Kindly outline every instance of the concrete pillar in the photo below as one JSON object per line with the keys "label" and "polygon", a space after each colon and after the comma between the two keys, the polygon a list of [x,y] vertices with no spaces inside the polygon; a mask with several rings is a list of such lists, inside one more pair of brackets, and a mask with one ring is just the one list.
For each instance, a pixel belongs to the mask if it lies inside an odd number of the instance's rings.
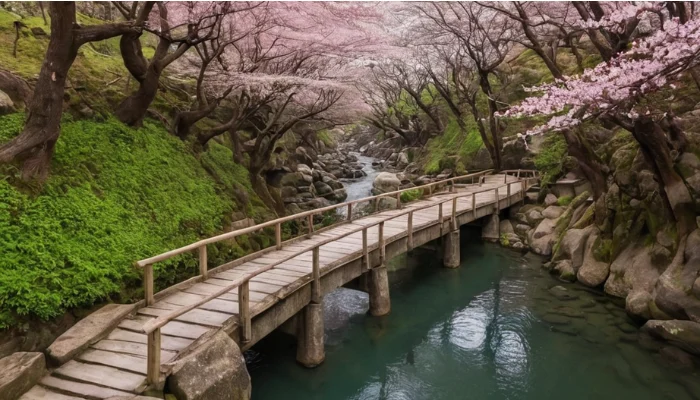
{"label": "concrete pillar", "polygon": [[298,320],[297,345],[297,361],[304,366],[308,368],[312,368],[321,364],[325,360],[324,341],[323,305],[316,303],[309,303],[305,308],[301,310]]}
{"label": "concrete pillar", "polygon": [[482,228],[482,239],[495,242],[500,239],[500,221],[498,213],[495,213],[489,216],[485,217],[484,216],[485,222]]}
{"label": "concrete pillar", "polygon": [[385,265],[380,266],[369,270],[368,288],[369,298],[369,311],[372,316],[381,316],[389,314],[391,307],[389,291],[388,274]]}
{"label": "concrete pillar", "polygon": [[443,236],[442,240],[443,246],[443,265],[448,268],[455,268],[459,267],[461,262],[460,251],[460,233],[459,229],[452,231]]}

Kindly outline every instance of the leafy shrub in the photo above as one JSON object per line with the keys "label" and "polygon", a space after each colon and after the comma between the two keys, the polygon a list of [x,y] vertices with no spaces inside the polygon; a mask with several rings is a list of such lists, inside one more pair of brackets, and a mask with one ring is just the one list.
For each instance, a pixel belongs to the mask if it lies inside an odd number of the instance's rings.
{"label": "leafy shrub", "polygon": [[422,189],[411,189],[401,193],[400,198],[401,202],[403,203],[407,203],[415,200],[420,198],[421,197],[423,192]]}
{"label": "leafy shrub", "polygon": [[573,200],[573,196],[562,196],[557,199],[557,205],[562,206],[568,206],[571,202]]}
{"label": "leafy shrub", "polygon": [[571,165],[571,160],[568,154],[568,149],[565,140],[561,134],[552,134],[547,137],[542,144],[541,151],[534,159],[535,166],[541,173],[541,182],[543,185],[553,183],[558,177],[562,175],[566,168]]}

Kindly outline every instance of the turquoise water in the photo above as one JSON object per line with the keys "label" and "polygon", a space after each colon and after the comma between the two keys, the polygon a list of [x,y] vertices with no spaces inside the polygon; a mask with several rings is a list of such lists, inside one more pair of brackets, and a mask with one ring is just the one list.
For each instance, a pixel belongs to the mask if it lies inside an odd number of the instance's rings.
{"label": "turquoise water", "polygon": [[[306,369],[295,363],[295,339],[281,333],[272,334],[246,354],[253,385],[253,399],[593,399],[700,399],[700,377],[697,372],[674,370],[657,355],[638,344],[636,326],[619,307],[600,294],[577,285],[558,282],[540,268],[541,259],[480,242],[463,230],[462,267],[455,270],[444,269],[433,252],[416,250],[411,255],[392,262],[391,287],[392,313],[379,319],[367,315],[367,295],[347,289],[339,289],[325,298],[326,342],[326,362],[315,369]],[[568,300],[557,299],[548,289],[558,285],[566,287]]]}

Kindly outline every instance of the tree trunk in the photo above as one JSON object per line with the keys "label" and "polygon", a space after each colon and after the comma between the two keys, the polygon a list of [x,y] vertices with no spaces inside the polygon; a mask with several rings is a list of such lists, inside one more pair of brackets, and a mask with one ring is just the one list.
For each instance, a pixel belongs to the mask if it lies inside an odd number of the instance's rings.
{"label": "tree trunk", "polygon": [[498,123],[496,119],[496,114],[498,110],[497,104],[493,96],[491,86],[488,80],[488,73],[484,71],[479,72],[480,77],[479,82],[482,90],[486,96],[489,109],[489,126],[494,149],[493,149],[495,158],[494,161],[494,169],[499,170],[502,168],[502,159],[501,155],[503,146],[502,143],[502,139],[498,127]]}
{"label": "tree trunk", "polygon": [[688,189],[680,175],[675,171],[666,136],[659,124],[648,117],[639,117],[634,123],[633,135],[638,142],[641,150],[646,160],[652,167],[662,189],[662,194],[676,221],[679,236],[683,237],[695,229],[696,225],[692,199]]}
{"label": "tree trunk", "polygon": [[180,112],[176,116],[173,126],[174,134],[183,140],[187,138],[193,125],[213,112],[218,105],[218,102],[213,102],[205,107],[194,110]]}
{"label": "tree trunk", "polygon": [[23,131],[16,137],[0,148],[0,161],[5,163],[16,161],[21,163],[22,179],[27,180],[34,178],[41,180],[45,179],[48,174],[50,162],[60,131],[60,121],[63,108],[63,99],[67,74],[77,54],[77,47],[74,43],[73,32],[73,26],[75,22],[75,2],[52,2],[49,4],[51,19],[51,33],[50,40],[31,101],[28,107],[27,119]]}
{"label": "tree trunk", "polygon": [[596,200],[601,197],[607,190],[607,180],[602,168],[602,164],[597,156],[592,150],[586,140],[572,130],[565,130],[563,133],[567,146],[569,154],[576,159],[582,172],[587,180],[591,183],[591,187],[593,192],[593,198]]}
{"label": "tree trunk", "polygon": [[122,122],[130,126],[137,126],[141,124],[148,111],[148,108],[155,98],[157,93],[160,76],[162,71],[157,67],[157,63],[151,63],[143,80],[140,82],[138,90],[122,101],[115,112],[116,117]]}
{"label": "tree trunk", "polygon": [[270,193],[266,183],[264,179],[257,173],[250,171],[250,178],[253,189],[263,202],[265,204],[271,209],[274,210],[278,217],[286,215],[286,209],[285,211],[284,206],[275,201],[273,197]]}

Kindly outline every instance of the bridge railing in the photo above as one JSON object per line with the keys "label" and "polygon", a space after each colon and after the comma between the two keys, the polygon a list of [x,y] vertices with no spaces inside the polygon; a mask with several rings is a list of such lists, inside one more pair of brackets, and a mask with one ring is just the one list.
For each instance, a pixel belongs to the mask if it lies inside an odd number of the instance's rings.
{"label": "bridge railing", "polygon": [[[407,215],[407,244],[410,250],[413,246],[413,213],[427,208],[438,207],[438,220],[442,229],[444,221],[443,208],[444,203],[452,202],[452,212],[450,217],[450,225],[452,230],[456,229],[457,199],[471,196],[472,211],[476,218],[476,194],[494,191],[494,202],[499,210],[501,203],[499,188],[506,187],[506,199],[510,206],[512,185],[520,183],[518,190],[524,195],[531,181],[538,179],[535,173],[530,177],[520,177],[523,170],[504,171],[508,175],[516,173],[516,181],[507,182],[507,175],[503,185],[474,192],[458,194],[440,202],[417,207],[386,217],[369,225],[360,227],[316,243],[311,247],[296,252],[249,274],[236,279],[230,284],[192,304],[177,309],[147,322],[141,330],[148,335],[147,344],[147,380],[150,385],[158,382],[160,371],[160,359],[161,343],[160,328],[174,319],[234,289],[238,288],[238,323],[242,344],[251,341],[252,331],[249,288],[249,280],[283,263],[308,252],[312,252],[312,300],[320,301],[320,280],[319,247],[355,233],[362,232],[363,254],[363,270],[369,269],[369,247],[367,243],[367,229],[378,225],[380,263],[385,263],[385,253],[384,222]],[[146,305],[154,305],[153,280],[153,263],[159,262],[189,251],[199,250],[200,272],[203,278],[207,278],[206,253],[206,245],[257,231],[270,226],[276,226],[276,248],[281,249],[280,224],[302,217],[309,218],[316,214],[348,206],[347,222],[352,220],[352,205],[368,201],[377,201],[383,197],[397,197],[397,209],[401,207],[400,194],[409,190],[428,189],[429,194],[433,193],[432,187],[449,184],[449,193],[455,193],[455,182],[469,178],[473,185],[475,180],[480,187],[486,175],[493,171],[489,170],[477,173],[451,178],[419,186],[382,194],[305,212],[263,223],[247,228],[212,237],[144,260],[139,261],[135,264],[144,268],[145,301]],[[310,220],[308,236],[313,234],[313,224]]]}

